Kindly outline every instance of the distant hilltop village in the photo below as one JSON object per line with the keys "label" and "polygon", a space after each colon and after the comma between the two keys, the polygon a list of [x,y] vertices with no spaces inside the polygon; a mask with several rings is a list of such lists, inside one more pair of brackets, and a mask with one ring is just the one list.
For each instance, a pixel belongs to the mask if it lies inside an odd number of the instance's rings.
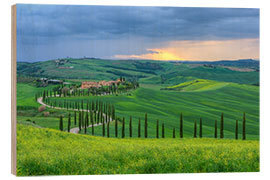
{"label": "distant hilltop village", "polygon": [[115,81],[103,81],[105,80],[97,82],[91,81],[86,81],[82,82],[81,87],[83,89],[95,88],[99,88],[103,86],[112,86],[114,83],[114,85],[118,85],[120,82],[124,82],[125,80],[124,78],[120,78]]}

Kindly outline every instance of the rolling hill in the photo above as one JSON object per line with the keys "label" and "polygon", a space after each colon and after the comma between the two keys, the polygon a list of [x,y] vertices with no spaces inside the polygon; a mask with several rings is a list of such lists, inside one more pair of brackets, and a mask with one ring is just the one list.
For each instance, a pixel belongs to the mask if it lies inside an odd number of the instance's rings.
{"label": "rolling hill", "polygon": [[202,79],[196,79],[196,80],[184,82],[177,85],[166,87],[168,88],[162,88],[162,90],[175,90],[185,92],[193,92],[204,91],[215,90],[231,84],[233,83],[223,82],[219,82],[210,80]]}
{"label": "rolling hill", "polygon": [[[99,80],[106,80],[117,79],[120,75],[130,79],[138,79],[141,83],[152,84],[157,84],[176,85],[187,80],[202,79],[206,79],[218,81],[241,83],[242,84],[255,84],[259,82],[259,62],[254,60],[244,61],[230,61],[226,63],[222,61],[212,62],[197,62],[196,64],[191,62],[170,62],[162,61],[140,60],[114,60],[92,59],[70,59],[58,60],[54,60],[31,63],[21,62],[17,63],[18,76],[44,77],[62,79],[76,79]],[[250,68],[250,72],[244,72],[237,70],[243,68]],[[234,67],[234,69],[230,69],[227,67]]]}

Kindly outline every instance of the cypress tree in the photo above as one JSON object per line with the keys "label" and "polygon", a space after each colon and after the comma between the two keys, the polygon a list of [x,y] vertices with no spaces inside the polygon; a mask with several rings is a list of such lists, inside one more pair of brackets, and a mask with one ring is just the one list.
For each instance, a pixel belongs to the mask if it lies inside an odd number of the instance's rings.
{"label": "cypress tree", "polygon": [[175,138],[175,128],[173,128],[173,138]]}
{"label": "cypress tree", "polygon": [[92,105],[91,108],[93,112],[94,110],[94,101],[92,101]]}
{"label": "cypress tree", "polygon": [[69,112],[68,121],[68,132],[70,132],[71,120],[70,114]]}
{"label": "cypress tree", "polygon": [[243,135],[242,136],[242,140],[246,140],[246,121],[245,112],[243,115],[243,122],[242,125],[243,125],[242,129],[243,127],[242,131]]}
{"label": "cypress tree", "polygon": [[93,120],[93,112],[94,111],[90,110],[90,121],[92,124]]}
{"label": "cypress tree", "polygon": [[107,136],[109,139],[110,135],[110,131],[109,127],[110,121],[108,121],[107,126]]}
{"label": "cypress tree", "polygon": [[162,125],[162,138],[165,138],[165,126],[163,122]]}
{"label": "cypress tree", "polygon": [[130,116],[129,129],[129,134],[131,138],[132,136],[132,116]]}
{"label": "cypress tree", "polygon": [[125,118],[123,116],[122,129],[122,138],[126,137],[125,136]]}
{"label": "cypress tree", "polygon": [[115,137],[118,137],[118,121],[116,117],[115,122]]}
{"label": "cypress tree", "polygon": [[43,95],[42,100],[44,101],[46,97],[45,92],[46,91],[43,91]]}
{"label": "cypress tree", "polygon": [[194,124],[194,136],[192,137],[197,138],[197,123],[195,119]]}
{"label": "cypress tree", "polygon": [[79,131],[81,131],[81,112],[79,110]]}
{"label": "cypress tree", "polygon": [[217,120],[215,120],[215,125],[214,130],[215,128],[214,134],[214,138],[217,138],[217,133],[218,135],[217,128]]}
{"label": "cypress tree", "polygon": [[59,127],[60,131],[63,131],[63,116],[62,115],[60,116]]}
{"label": "cypress tree", "polygon": [[114,118],[114,107],[115,106],[111,105],[111,115],[112,121]]}
{"label": "cypress tree", "polygon": [[99,114],[100,116],[100,111],[98,111],[96,112],[97,116],[97,120],[98,124],[100,121],[102,123],[100,120]]}
{"label": "cypress tree", "polygon": [[181,112],[180,119],[180,138],[183,138],[183,117]]}
{"label": "cypress tree", "polygon": [[147,121],[147,113],[145,113],[145,137],[146,139],[148,135],[147,131],[148,129],[147,124],[148,126]]}
{"label": "cypress tree", "polygon": [[81,124],[83,128],[85,123],[83,122],[85,122],[84,119],[84,112],[82,108],[81,115]]}
{"label": "cypress tree", "polygon": [[92,126],[92,135],[94,135],[94,123],[93,119],[91,120]]}
{"label": "cypress tree", "polygon": [[109,104],[108,109],[108,118],[109,122],[112,117],[112,106],[113,105]]}
{"label": "cypress tree", "polygon": [[84,126],[88,127],[89,125],[89,116],[87,111],[86,114],[86,120],[85,124],[87,124]]}
{"label": "cypress tree", "polygon": [[141,122],[139,117],[138,128],[138,136],[140,139],[141,135]]}
{"label": "cypress tree", "polygon": [[221,139],[224,138],[224,130],[223,132],[224,128],[224,122],[223,113],[221,114],[221,118],[220,131],[220,137]]}
{"label": "cypress tree", "polygon": [[84,132],[86,135],[87,131],[87,125],[88,117],[87,113],[85,117],[84,128]]}
{"label": "cypress tree", "polygon": [[159,120],[157,120],[156,125],[156,138],[159,138]]}
{"label": "cypress tree", "polygon": [[105,122],[103,120],[102,125],[102,134],[104,138],[105,135]]}
{"label": "cypress tree", "polygon": [[235,133],[235,138],[237,141],[238,137],[238,120],[236,120]]}
{"label": "cypress tree", "polygon": [[106,104],[105,106],[105,111],[103,112],[105,112],[106,124],[108,121],[108,108]]}
{"label": "cypress tree", "polygon": [[96,111],[94,111],[95,121],[98,125],[99,123],[99,121],[97,121],[97,115]]}
{"label": "cypress tree", "polygon": [[199,137],[202,138],[202,118],[200,118],[200,124],[199,129],[200,127],[199,132]]}

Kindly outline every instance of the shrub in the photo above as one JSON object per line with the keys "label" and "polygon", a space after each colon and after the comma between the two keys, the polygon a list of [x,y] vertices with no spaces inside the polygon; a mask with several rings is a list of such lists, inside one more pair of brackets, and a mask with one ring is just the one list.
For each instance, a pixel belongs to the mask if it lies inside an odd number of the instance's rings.
{"label": "shrub", "polygon": [[45,110],[47,108],[44,106],[42,106],[38,108],[38,111],[41,112]]}
{"label": "shrub", "polygon": [[50,112],[45,112],[43,113],[44,117],[48,117],[50,114]]}

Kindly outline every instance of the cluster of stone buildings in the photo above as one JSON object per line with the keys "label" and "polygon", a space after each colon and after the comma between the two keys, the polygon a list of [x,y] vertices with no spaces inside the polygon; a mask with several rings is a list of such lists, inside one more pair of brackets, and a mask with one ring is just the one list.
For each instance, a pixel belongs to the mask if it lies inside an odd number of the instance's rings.
{"label": "cluster of stone buildings", "polygon": [[103,81],[105,80],[97,82],[89,81],[82,82],[81,87],[83,89],[94,88],[92,87],[98,88],[104,86],[110,86],[114,84],[116,85],[122,81],[119,79],[115,80],[117,81]]}
{"label": "cluster of stone buildings", "polygon": [[37,79],[37,82],[40,82],[50,84],[63,84],[63,81],[61,80],[51,79],[45,78],[44,78]]}

